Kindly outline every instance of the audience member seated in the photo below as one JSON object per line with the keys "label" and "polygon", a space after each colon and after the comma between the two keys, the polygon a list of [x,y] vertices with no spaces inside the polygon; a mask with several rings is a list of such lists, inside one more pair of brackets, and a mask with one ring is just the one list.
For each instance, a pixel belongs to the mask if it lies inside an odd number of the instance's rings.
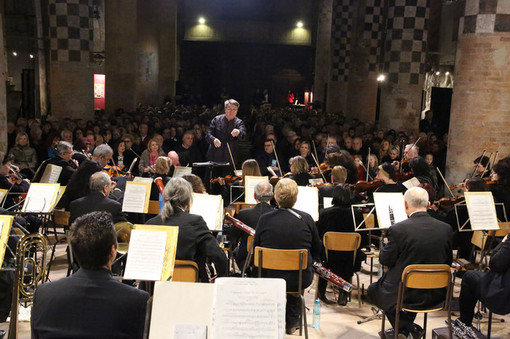
{"label": "audience member seated", "polygon": [[160,225],[179,226],[178,240],[176,254],[176,259],[183,260],[193,260],[199,265],[200,277],[202,281],[207,281],[207,275],[205,267],[207,258],[214,264],[218,277],[227,275],[228,265],[227,257],[208,228],[203,218],[198,215],[190,214],[189,211],[192,201],[192,187],[190,183],[181,178],[172,178],[167,184],[163,193],[164,206],[159,215],[148,220],[145,224],[152,225]]}
{"label": "audience member seated", "polygon": [[130,286],[123,284],[112,278],[111,267],[117,253],[117,235],[111,218],[108,213],[100,212],[93,212],[77,219],[71,227],[71,244],[77,260],[81,267],[77,273],[69,277],[40,285],[35,293],[31,317],[32,338],[143,338],[147,302],[149,295],[145,292]]}
{"label": "audience member seated", "polygon": [[[261,216],[257,225],[257,230],[254,240],[254,248],[258,246],[277,249],[304,249],[308,250],[308,267],[303,273],[303,279],[302,283],[303,289],[309,286],[312,282],[313,278],[312,263],[320,259],[322,247],[318,232],[312,217],[308,214],[298,210],[292,209],[297,199],[298,187],[295,181],[287,178],[284,178],[279,181],[275,187],[275,199],[281,209],[279,209],[265,214]],[[286,334],[293,334],[298,327],[301,308],[301,298],[287,294],[286,313]],[[279,271],[272,270],[268,271],[263,271],[263,277],[282,278],[286,280],[287,287],[287,291],[296,291],[298,287],[298,272],[292,271]]]}
{"label": "audience member seated", "polygon": [[29,138],[27,133],[22,132],[17,134],[14,146],[10,150],[8,154],[12,156],[12,164],[18,167],[23,175],[29,179],[32,179],[36,169],[37,163],[37,159],[36,150],[30,146]]}
{"label": "audience member seated", "polygon": [[147,149],[143,151],[140,158],[140,162],[138,166],[139,171],[142,175],[146,176],[150,176],[150,175],[155,173],[154,165],[159,156],[165,156],[165,154],[162,150],[161,147],[155,139],[151,139],[148,144]]}

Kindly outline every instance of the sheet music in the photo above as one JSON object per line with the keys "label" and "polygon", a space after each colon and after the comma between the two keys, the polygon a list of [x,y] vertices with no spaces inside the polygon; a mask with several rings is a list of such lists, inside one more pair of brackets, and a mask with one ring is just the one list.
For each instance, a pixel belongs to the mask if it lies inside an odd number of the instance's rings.
{"label": "sheet music", "polygon": [[245,176],[244,180],[245,196],[245,203],[250,204],[255,204],[257,203],[254,197],[254,190],[256,185],[260,182],[268,182],[268,180],[267,176]]}
{"label": "sheet music", "polygon": [[379,228],[388,228],[392,225],[399,222],[408,219],[407,215],[405,211],[404,198],[402,193],[379,193],[375,192],[373,195],[379,226]]}
{"label": "sheet music", "polygon": [[206,339],[206,332],[207,326],[203,325],[189,324],[176,324],[174,327],[174,339]]}
{"label": "sheet music", "polygon": [[402,184],[408,189],[419,186],[420,182],[419,181],[416,177],[414,177],[408,180],[403,182]]}
{"label": "sheet music", "polygon": [[298,186],[298,195],[296,203],[294,206],[295,209],[305,212],[311,215],[314,221],[318,221],[319,217],[319,208],[318,189],[315,187],[310,187]]}
{"label": "sheet music", "polygon": [[313,179],[308,179],[310,185],[314,185],[323,183],[324,182],[322,178],[311,178]]}
{"label": "sheet music", "polygon": [[324,197],[323,200],[323,204],[324,208],[328,208],[333,206],[332,202],[333,198],[331,197]]}
{"label": "sheet music", "polygon": [[126,279],[157,281],[161,279],[167,236],[167,232],[139,230],[132,230],[131,233],[129,245],[129,249],[124,277]]}
{"label": "sheet music", "polygon": [[192,167],[175,166],[174,169],[172,177],[181,177],[186,174],[191,174],[192,172]]}
{"label": "sheet music", "polygon": [[136,182],[126,182],[126,187],[124,195],[122,207],[122,211],[127,212],[142,213],[146,213],[148,208],[148,199],[150,192],[151,183],[143,182]]}
{"label": "sheet music", "polygon": [[4,189],[0,189],[0,204],[2,203],[8,190]]}
{"label": "sheet music", "polygon": [[2,263],[3,262],[6,249],[9,237],[12,224],[14,217],[9,215],[0,215],[0,263]]}
{"label": "sheet music", "polygon": [[53,207],[55,201],[58,193],[59,186],[60,185],[56,184],[32,183],[27,194],[22,210],[22,212],[38,212],[43,213],[50,212]]}
{"label": "sheet music", "polygon": [[44,172],[41,178],[40,183],[53,183],[51,184],[57,183],[59,177],[62,171],[62,167],[57,165],[49,164],[46,167]]}
{"label": "sheet music", "polygon": [[223,201],[221,195],[212,195],[193,193],[193,202],[190,211],[191,214],[196,214],[202,216],[210,230],[218,230],[222,228],[223,215],[222,211]]}
{"label": "sheet music", "polygon": [[465,192],[465,198],[472,231],[473,230],[495,230],[499,229],[493,197],[491,192]]}
{"label": "sheet music", "polygon": [[285,290],[285,281],[281,279],[266,279],[248,278],[244,279],[230,278],[218,278],[215,283],[215,294],[213,304],[211,338],[284,338]]}
{"label": "sheet music", "polygon": [[153,181],[153,179],[148,177],[134,177],[132,182],[137,182],[152,183]]}
{"label": "sheet music", "polygon": [[4,223],[3,220],[0,220],[0,236],[2,234],[3,224]]}

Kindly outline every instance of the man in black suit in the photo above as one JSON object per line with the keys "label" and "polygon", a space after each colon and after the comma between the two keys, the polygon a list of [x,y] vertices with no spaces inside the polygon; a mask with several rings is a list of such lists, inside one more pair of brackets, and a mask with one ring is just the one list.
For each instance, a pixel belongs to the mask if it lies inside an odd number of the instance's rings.
{"label": "man in black suit", "polygon": [[[303,271],[303,276],[302,285],[303,289],[309,286],[313,280],[312,261],[319,261],[322,248],[317,229],[311,216],[305,212],[292,209],[297,199],[298,189],[296,182],[292,179],[284,178],[279,181],[275,188],[275,197],[280,209],[269,212],[261,216],[257,225],[257,230],[254,240],[254,248],[258,246],[277,249],[304,249],[308,250],[307,269]],[[301,307],[301,299],[294,295],[287,294],[286,313],[286,334],[292,334],[296,330],[299,323],[299,319]],[[291,271],[270,270],[262,272],[264,277],[277,278],[281,278],[286,279],[287,291],[297,291],[298,283],[298,271]]]}
{"label": "man in black suit", "polygon": [[69,277],[53,282],[43,284],[38,287],[35,293],[31,319],[32,338],[74,338],[78,337],[97,338],[142,338],[143,334],[147,301],[149,296],[146,292],[121,283],[112,278],[111,266],[117,252],[117,237],[111,217],[108,213],[100,212],[94,212],[78,218],[72,226],[71,241],[72,247],[81,268],[77,273]]}
{"label": "man in black suit", "polygon": [[504,315],[510,313],[510,240],[508,234],[499,245],[494,250],[489,262],[490,272],[469,271],[463,276],[459,300],[460,312],[460,320],[468,326],[472,326],[475,304],[479,300],[494,313]]}
{"label": "man in black suit", "polygon": [[90,193],[84,197],[77,199],[70,204],[70,224],[77,218],[85,214],[95,211],[100,211],[109,212],[112,216],[114,223],[127,221],[126,216],[122,211],[122,207],[120,203],[108,197],[109,194],[112,188],[111,180],[108,174],[104,172],[96,172],[91,176],[89,185],[90,189]]}
{"label": "man in black suit", "polygon": [[[401,280],[402,273],[405,267],[412,264],[451,264],[453,259],[452,252],[452,231],[450,225],[428,216],[427,209],[429,204],[427,191],[422,188],[416,186],[406,191],[404,196],[406,213],[410,218],[395,224],[388,229],[388,241],[379,254],[380,263],[388,267],[388,271],[376,282],[370,285],[367,292],[369,297],[375,305],[384,310],[389,321],[394,327],[395,321],[395,311],[399,284]],[[445,291],[424,292],[417,290],[406,293],[405,305],[428,307],[440,303],[445,298]],[[424,329],[413,323],[417,313],[401,311],[400,315],[399,330],[399,338],[407,337],[409,333],[415,338],[421,338]],[[394,338],[394,329],[385,331],[384,336]]]}
{"label": "man in black suit", "polygon": [[33,182],[40,182],[46,168],[49,164],[59,166],[63,168],[60,174],[57,182],[62,186],[66,186],[69,181],[75,170],[78,166],[77,163],[73,163],[73,145],[68,142],[64,141],[60,141],[57,146],[58,155],[43,162],[34,177]]}
{"label": "man in black suit", "polygon": [[[238,219],[245,224],[255,229],[261,216],[275,209],[269,205],[269,203],[273,196],[273,186],[268,182],[259,182],[254,189],[254,197],[257,203],[254,207],[241,210],[238,215]],[[234,228],[231,233],[234,239],[240,239],[239,247],[235,250],[235,255],[236,263],[241,270],[244,266],[248,251],[247,244],[248,234],[238,228]]]}

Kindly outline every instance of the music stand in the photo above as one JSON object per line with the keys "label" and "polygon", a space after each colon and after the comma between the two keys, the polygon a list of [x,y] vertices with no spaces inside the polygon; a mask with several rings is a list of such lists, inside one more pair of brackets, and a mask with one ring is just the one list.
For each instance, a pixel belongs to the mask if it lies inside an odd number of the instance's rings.
{"label": "music stand", "polygon": [[[209,179],[211,180],[213,176],[213,168],[230,166],[230,162],[219,163],[211,161],[206,161],[208,162],[200,162],[192,163],[192,167],[197,168],[208,168],[209,170]],[[210,192],[212,189],[212,184],[213,183],[209,182],[209,186]]]}

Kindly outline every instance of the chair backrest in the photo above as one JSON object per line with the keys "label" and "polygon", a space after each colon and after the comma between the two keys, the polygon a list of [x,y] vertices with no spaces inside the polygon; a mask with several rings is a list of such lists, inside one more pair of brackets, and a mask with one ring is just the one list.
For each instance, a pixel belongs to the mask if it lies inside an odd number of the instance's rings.
{"label": "chair backrest", "polygon": [[69,224],[70,212],[68,211],[63,210],[59,210],[55,209],[53,215],[54,221],[56,225],[64,226],[68,226]]}
{"label": "chair backrest", "polygon": [[305,249],[285,250],[281,249],[274,249],[257,246],[254,251],[254,266],[262,268],[276,270],[292,270],[290,271],[305,270],[307,267],[307,263],[308,251]]}
{"label": "chair backrest", "polygon": [[199,275],[199,271],[198,266],[194,261],[188,260],[175,260],[174,272],[171,280],[181,282],[198,282]]}
{"label": "chair backrest", "polygon": [[450,266],[445,264],[416,264],[414,265],[408,265],[404,270],[402,274],[402,282],[404,287],[419,289],[433,289],[446,288],[451,284],[452,276]]}
{"label": "chair backrest", "polygon": [[341,251],[356,251],[360,246],[361,241],[361,237],[359,233],[351,232],[326,232],[323,237],[324,246],[326,250]]}

